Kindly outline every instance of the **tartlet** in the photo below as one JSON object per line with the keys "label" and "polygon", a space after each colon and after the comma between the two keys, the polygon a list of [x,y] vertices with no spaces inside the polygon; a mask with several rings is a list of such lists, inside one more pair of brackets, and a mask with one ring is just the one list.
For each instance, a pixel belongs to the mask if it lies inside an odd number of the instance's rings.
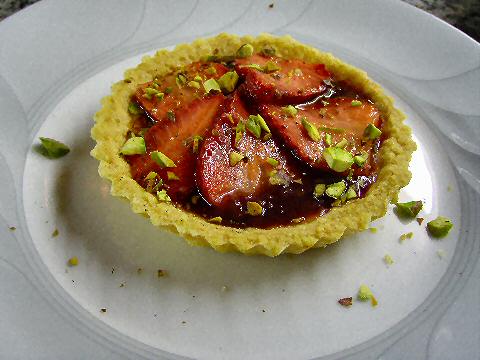
{"label": "tartlet", "polygon": [[[409,162],[416,146],[411,137],[411,130],[403,123],[405,115],[394,107],[392,99],[362,71],[343,62],[331,55],[297,42],[289,36],[277,37],[265,33],[256,37],[221,34],[213,38],[199,39],[190,44],[178,45],[173,51],[161,50],[151,57],[144,57],[138,67],[125,71],[125,79],[113,85],[111,95],[102,99],[102,108],[95,116],[95,125],[90,133],[97,144],[90,154],[100,161],[99,175],[111,181],[111,194],[130,200],[133,212],[149,217],[153,225],[180,235],[193,245],[210,246],[220,252],[232,251],[273,256],[283,253],[301,253],[309,248],[326,246],[351,233],[367,229],[370,221],[385,215],[388,203],[396,201],[400,189],[410,181]],[[154,79],[163,79],[173,73],[180,74],[203,62],[217,68],[213,70],[195,68],[197,81],[191,73],[180,79],[179,88],[190,86],[194,90],[199,87],[208,94],[201,98],[210,104],[199,111],[203,118],[213,118],[218,123],[221,115],[205,115],[206,110],[221,107],[224,114],[234,107],[239,115],[243,110],[235,105],[239,101],[255,103],[258,115],[249,111],[245,114],[248,130],[243,130],[257,145],[274,140],[281,148],[267,154],[263,157],[273,166],[272,175],[282,168],[283,153],[288,163],[300,162],[299,167],[321,171],[336,167],[337,178],[329,179],[331,184],[340,176],[347,185],[342,191],[342,201],[322,200],[327,211],[318,211],[314,216],[291,218],[288,224],[281,220],[262,227],[261,222],[236,222],[234,215],[228,224],[219,214],[225,207],[222,202],[231,189],[226,190],[218,197],[218,186],[226,182],[216,178],[219,171],[217,165],[211,166],[209,145],[218,150],[223,129],[234,136],[240,120],[233,120],[234,116],[223,116],[223,127],[212,128],[214,123],[208,123],[209,128],[202,129],[203,123],[199,120],[195,134],[201,131],[203,136],[190,136],[185,146],[193,146],[194,161],[182,166],[164,164],[172,159],[150,148],[147,155],[165,170],[161,176],[154,172],[158,180],[168,173],[168,180],[185,177],[174,172],[188,171],[192,166],[203,175],[194,179],[195,192],[200,190],[201,200],[216,210],[206,214],[194,213],[181,195],[183,190],[176,191],[173,185],[165,190],[155,182],[155,192],[139,179],[136,165],[125,148],[126,142],[130,137],[140,138],[139,122],[132,109],[132,96],[137,98],[157,128],[162,128],[160,119],[165,118],[175,122],[175,113],[154,113],[161,108],[149,108],[152,99],[169,101],[164,93],[165,87],[155,89],[149,87]],[[381,138],[375,137],[374,179],[361,196],[359,192],[345,200],[350,184],[345,179],[353,173],[362,175],[362,166],[353,165],[350,158],[347,167],[333,155],[329,155],[325,145],[319,150],[314,146],[329,140],[317,126],[301,114],[316,116],[318,109],[315,104],[304,107],[298,105],[321,97],[330,86],[331,79],[362,95],[361,101],[347,96],[335,101],[335,106],[370,106],[376,114],[374,129],[381,132]],[[287,89],[267,89],[263,87],[258,91],[248,91],[259,84],[264,85],[262,75],[275,73],[280,62],[284,64],[297,62],[305,65],[306,72],[314,66],[321,65],[326,75],[323,88],[313,86],[292,95]],[[227,66],[236,66],[243,87],[240,91],[229,89],[231,82],[220,81],[220,76],[234,71]],[[251,217],[265,214],[260,201],[244,201],[242,206]],[[230,166],[235,166],[246,157],[239,148],[228,148]],[[290,116],[295,118],[298,126],[290,132],[283,131],[282,123]],[[187,128],[181,125],[184,118],[176,121],[177,135]],[[208,71],[218,73],[213,82],[206,79]],[[363,140],[357,144],[359,148],[368,142],[373,150],[374,141]],[[141,179],[148,179],[152,172],[145,168]],[[254,53],[243,54],[245,43]],[[310,170],[291,170],[300,174],[308,174]],[[183,113],[194,114],[197,108],[189,109]],[[150,147],[153,140],[145,134],[145,138]],[[275,60],[257,64],[263,61],[260,56]],[[255,57],[255,64],[247,62],[251,56]],[[231,129],[227,125],[226,118],[232,121]],[[338,140],[338,148],[347,147]],[[316,68],[315,77],[323,71]],[[310,143],[305,147],[305,135]],[[301,93],[301,101],[295,97]],[[329,107],[328,100],[322,106]],[[254,73],[243,73],[243,69]]]}

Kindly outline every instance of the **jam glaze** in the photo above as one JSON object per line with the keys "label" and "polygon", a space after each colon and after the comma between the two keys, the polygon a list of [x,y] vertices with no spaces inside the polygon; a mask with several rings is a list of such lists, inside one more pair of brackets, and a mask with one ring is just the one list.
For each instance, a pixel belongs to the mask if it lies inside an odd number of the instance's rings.
{"label": "jam glaze", "polygon": [[[266,183],[258,187],[258,191],[247,193],[236,197],[234,192],[227,193],[218,204],[213,202],[209,196],[200,190],[199,156],[188,149],[187,159],[180,168],[163,169],[150,159],[150,152],[156,150],[164,151],[164,144],[159,140],[153,141],[148,139],[155,138],[155,128],[169,128],[168,119],[151,115],[152,103],[148,101],[148,110],[139,99],[139,93],[131,99],[145,110],[144,114],[135,116],[131,129],[133,135],[145,137],[148,154],[125,156],[131,167],[132,177],[145,189],[154,193],[160,179],[152,181],[144,179],[150,171],[158,172],[163,187],[170,196],[174,205],[207,219],[221,217],[222,225],[240,228],[251,227],[267,229],[280,226],[287,226],[309,221],[328,212],[333,206],[341,206],[343,202],[325,195],[317,197],[313,195],[316,184],[330,184],[342,181],[349,187],[354,189],[358,198],[363,197],[376,179],[378,150],[381,144],[381,138],[362,145],[369,151],[368,166],[363,169],[356,167],[352,173],[334,173],[310,165],[280,137],[276,131],[272,128],[272,138],[265,140],[258,140],[270,145],[275,148],[275,156],[281,159],[280,166],[261,166],[263,178],[272,171],[282,172],[285,167],[289,179],[283,185],[271,185]],[[314,98],[295,105],[298,110],[329,108],[329,104],[339,99],[355,99],[369,106],[375,107],[371,101],[346,83],[337,83],[332,79],[323,80],[324,92]],[[225,95],[225,101],[217,108],[215,118],[209,113],[213,121],[205,121],[207,128],[201,130],[203,140],[200,146],[204,147],[211,137],[219,136],[219,132],[233,142],[235,137],[235,127],[239,119],[230,124],[222,114],[228,113],[228,102],[238,95],[236,90],[233,94]],[[181,158],[175,155],[175,149],[188,148],[188,137],[195,134],[188,134],[187,128],[177,124],[178,129],[177,133],[184,136],[175,140],[177,144],[171,147],[171,153],[167,155],[182,163]],[[247,210],[247,202],[255,202],[262,206],[263,211],[261,216],[251,216]],[[261,106],[253,102],[244,101],[247,113],[254,115],[261,112]],[[166,175],[166,170],[181,171],[181,181],[169,181]],[[194,95],[196,101],[206,99],[217,106],[217,102],[210,100],[215,96],[223,98],[223,94],[207,95],[202,96]],[[182,120],[182,104],[177,102],[175,110],[177,121],[192,121],[187,116],[186,120]],[[334,131],[330,133],[336,143],[338,133]],[[224,73],[224,69],[217,66],[218,73]],[[247,157],[241,161],[248,163],[251,159]],[[381,128],[381,116],[376,126]],[[252,136],[247,131],[243,136]],[[267,152],[262,159],[271,154]],[[237,89],[243,85],[239,82]],[[170,138],[176,138],[174,133]],[[232,144],[230,150],[235,148]],[[169,82],[173,85],[170,77]]]}

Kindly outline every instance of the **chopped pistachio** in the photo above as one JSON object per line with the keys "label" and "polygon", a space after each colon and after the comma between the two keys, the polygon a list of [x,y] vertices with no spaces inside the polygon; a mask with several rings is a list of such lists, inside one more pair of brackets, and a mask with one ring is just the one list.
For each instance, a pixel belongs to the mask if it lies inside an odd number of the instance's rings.
{"label": "chopped pistachio", "polygon": [[287,105],[289,106],[282,107],[282,111],[288,116],[291,117],[295,117],[295,116],[298,112],[298,110],[292,105]]}
{"label": "chopped pistachio", "polygon": [[346,189],[346,185],[344,181],[339,181],[341,182],[334,183],[326,186],[326,188],[325,193],[329,196],[335,199],[339,199],[345,190]]}
{"label": "chopped pistachio", "polygon": [[218,80],[218,84],[223,92],[225,93],[229,93],[233,92],[238,81],[239,77],[236,71],[230,71],[221,76]]}
{"label": "chopped pistachio", "polygon": [[345,148],[348,144],[348,140],[344,138],[342,138],[342,140],[338,142],[335,146],[336,147],[341,148]]}
{"label": "chopped pistachio", "polygon": [[156,99],[160,101],[162,101],[164,98],[165,94],[161,92],[157,92],[159,93],[155,94]]}
{"label": "chopped pistachio", "polygon": [[272,185],[281,185],[283,186],[288,184],[289,183],[289,179],[287,175],[282,171],[273,170],[275,171],[271,171],[269,175],[269,183]]}
{"label": "chopped pistachio", "polygon": [[244,121],[239,121],[235,129],[235,146],[239,146],[238,145],[243,136],[243,134],[246,130],[246,126]]}
{"label": "chopped pistachio", "polygon": [[349,187],[346,194],[346,200],[349,200],[354,199],[358,197],[356,192],[355,191],[353,187]]}
{"label": "chopped pistachio", "polygon": [[353,157],[350,153],[343,149],[335,147],[327,147],[323,152],[323,156],[327,163],[329,167],[333,170],[337,172],[343,172],[350,168],[353,163]]}
{"label": "chopped pistachio", "polygon": [[200,85],[199,82],[195,81],[189,81],[187,84],[187,86],[192,88],[199,89],[200,89]]}
{"label": "chopped pistachio", "polygon": [[280,68],[275,62],[269,61],[264,65],[263,70],[266,73],[270,73],[275,72],[281,69]]}
{"label": "chopped pistachio", "polygon": [[442,216],[438,216],[436,219],[431,221],[427,223],[427,228],[429,233],[434,237],[438,238],[445,237],[453,226],[453,224],[450,219],[447,218]]}
{"label": "chopped pistachio", "polygon": [[145,142],[143,138],[144,137],[133,137],[129,139],[125,142],[125,143],[120,150],[120,154],[126,155],[145,154],[146,150]]}
{"label": "chopped pistachio", "polygon": [[213,66],[211,66],[206,70],[207,74],[211,75],[215,75],[217,72],[216,68]]}
{"label": "chopped pistachio", "polygon": [[326,189],[326,185],[324,184],[316,184],[314,190],[313,195],[318,198],[319,197],[320,197],[324,194]]}
{"label": "chopped pistachio", "polygon": [[260,138],[262,129],[260,125],[256,120],[257,118],[254,116],[250,115],[246,123],[246,127],[256,138]]}
{"label": "chopped pistachio", "polygon": [[148,87],[144,89],[144,92],[148,99],[151,99],[152,96],[157,94],[158,93],[160,92],[157,89],[149,87]]}
{"label": "chopped pistachio", "polygon": [[372,307],[374,307],[378,305],[378,302],[376,298],[372,295],[371,298],[371,303]]}
{"label": "chopped pistachio", "polygon": [[319,142],[321,138],[317,128],[313,124],[308,121],[306,117],[303,117],[301,121],[303,126],[307,132],[307,133],[311,140],[316,141],[314,142]]}
{"label": "chopped pistachio", "polygon": [[361,286],[360,284],[359,290],[357,296],[358,300],[363,301],[367,301],[371,299],[373,295],[371,291],[367,285],[363,284]]}
{"label": "chopped pistachio", "polygon": [[159,151],[154,151],[152,152],[151,153],[151,159],[155,161],[161,168],[167,168],[176,167],[175,163],[171,159],[161,152]]}
{"label": "chopped pistachio", "polygon": [[253,120],[256,124],[260,126],[260,128],[264,130],[265,132],[270,133],[270,130],[267,125],[265,121],[261,115],[257,114],[258,115],[249,115],[249,119]]}
{"label": "chopped pistachio", "polygon": [[167,170],[167,174],[168,180],[180,180],[180,179],[174,172],[168,171]]}
{"label": "chopped pistachio", "polygon": [[229,162],[232,167],[236,165],[246,157],[243,154],[233,151],[229,153]]}
{"label": "chopped pistachio", "polygon": [[77,257],[75,256],[73,257],[71,257],[68,261],[68,265],[72,267],[75,266],[77,266],[79,263],[79,261]]}
{"label": "chopped pistachio", "polygon": [[173,122],[175,122],[176,119],[175,112],[171,110],[168,110],[166,114],[168,119],[169,120]]}
{"label": "chopped pistachio", "polygon": [[252,45],[247,43],[248,44],[244,44],[237,50],[236,55],[239,58],[244,58],[249,57],[253,55],[254,49]]}
{"label": "chopped pistachio", "polygon": [[165,189],[161,189],[163,190],[157,191],[157,197],[159,201],[170,202],[171,202],[171,199],[167,193]]}
{"label": "chopped pistachio", "polygon": [[45,156],[53,159],[62,157],[71,151],[68,146],[52,138],[40,137],[41,146],[39,152]]}
{"label": "chopped pistachio", "polygon": [[392,257],[388,254],[386,254],[383,259],[386,264],[388,265],[392,265],[394,262]]}
{"label": "chopped pistachio", "polygon": [[129,113],[133,114],[134,115],[138,115],[143,113],[143,109],[136,103],[135,102],[131,102],[130,104],[129,102],[128,109]]}
{"label": "chopped pistachio", "polygon": [[257,64],[245,64],[247,65],[242,65],[239,67],[244,67],[251,68],[256,70],[264,72],[263,71],[263,67],[261,65]]}
{"label": "chopped pistachio", "polygon": [[203,78],[199,75],[198,74],[194,77],[194,81],[199,82],[203,82]]}
{"label": "chopped pistachio", "polygon": [[413,201],[402,203],[396,203],[396,210],[397,214],[401,217],[408,218],[415,218],[423,207],[423,203],[419,200],[420,201]]}
{"label": "chopped pistachio", "polygon": [[271,166],[275,167],[279,165],[279,161],[273,158],[269,157],[268,159],[267,157],[267,161]]}
{"label": "chopped pistachio", "polygon": [[214,217],[208,220],[209,222],[219,224],[222,222],[222,218],[219,216],[215,216],[217,217]]}
{"label": "chopped pistachio", "polygon": [[407,239],[411,239],[413,236],[413,232],[409,232],[409,233],[402,234],[400,237],[400,242],[402,242],[406,240]]}
{"label": "chopped pistachio", "polygon": [[371,233],[377,233],[378,231],[379,230],[375,227],[370,227],[369,230]]}
{"label": "chopped pistachio", "polygon": [[157,177],[157,173],[153,171],[150,171],[145,178],[145,180],[152,180],[156,178]]}
{"label": "chopped pistachio", "polygon": [[266,45],[260,52],[262,55],[267,56],[274,56],[276,54],[276,50],[273,46],[269,45]]}
{"label": "chopped pistachio", "polygon": [[263,209],[261,205],[259,203],[255,202],[247,202],[247,213],[252,216],[258,216],[262,215],[263,211]]}
{"label": "chopped pistachio", "polygon": [[212,91],[216,91],[220,92],[221,90],[219,85],[215,79],[212,78],[207,80],[203,83],[204,88],[206,93],[210,93]]}
{"label": "chopped pistachio", "polygon": [[362,102],[358,100],[352,100],[351,105],[351,106],[356,107],[361,106],[362,104]]}
{"label": "chopped pistachio", "polygon": [[332,135],[328,133],[326,133],[325,136],[325,143],[329,146],[333,145],[332,144]]}
{"label": "chopped pistachio", "polygon": [[380,137],[382,133],[380,129],[378,129],[375,125],[370,123],[371,124],[368,124],[364,131],[363,137],[367,139],[372,140],[376,139]]}
{"label": "chopped pistachio", "polygon": [[367,160],[369,155],[368,154],[367,152],[362,152],[362,153],[353,157],[353,160],[356,165],[360,167],[363,167]]}
{"label": "chopped pistachio", "polygon": [[165,94],[171,94],[173,92],[173,88],[171,87],[166,87],[164,91]]}
{"label": "chopped pistachio", "polygon": [[52,238],[57,237],[59,235],[59,231],[56,227],[56,230],[55,228],[51,235]]}
{"label": "chopped pistachio", "polygon": [[186,76],[180,73],[180,74],[177,75],[176,79],[176,83],[178,87],[181,87],[187,83],[187,79]]}
{"label": "chopped pistachio", "polygon": [[199,136],[200,135],[196,135],[194,136],[193,137],[193,153],[198,153],[199,147],[200,140],[201,141],[203,141],[203,137]]}

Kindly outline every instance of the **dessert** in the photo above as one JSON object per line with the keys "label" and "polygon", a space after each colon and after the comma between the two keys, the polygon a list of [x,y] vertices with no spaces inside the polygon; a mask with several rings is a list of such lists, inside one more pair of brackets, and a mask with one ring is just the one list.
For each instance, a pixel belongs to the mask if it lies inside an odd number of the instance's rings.
{"label": "dessert", "polygon": [[370,221],[384,215],[388,202],[396,202],[399,190],[410,180],[408,164],[415,145],[411,139],[410,129],[403,124],[403,114],[394,107],[391,99],[361,71],[327,54],[297,42],[289,37],[276,37],[266,34],[255,37],[221,34],[216,37],[178,46],[171,52],[162,50],[152,57],[146,57],[138,67],[127,71],[124,79],[113,86],[111,95],[102,100],[103,108],[96,114],[92,137],[98,142],[91,154],[100,161],[99,174],[112,182],[112,194],[129,199],[134,212],[148,216],[154,225],[178,233],[194,245],[209,245],[219,251],[238,251],[248,254],[278,255],[283,252],[300,253],[312,247],[322,247],[336,241],[344,234],[367,229]]}

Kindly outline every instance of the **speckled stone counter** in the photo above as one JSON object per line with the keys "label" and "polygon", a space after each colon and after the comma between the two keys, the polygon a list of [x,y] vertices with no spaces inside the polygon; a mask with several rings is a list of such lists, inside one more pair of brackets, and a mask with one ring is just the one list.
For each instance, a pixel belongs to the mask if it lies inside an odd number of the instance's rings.
{"label": "speckled stone counter", "polygon": [[[473,38],[480,42],[480,0],[458,0],[454,1],[444,0],[402,0],[428,12],[440,18],[461,30]],[[17,11],[38,1],[39,0],[0,0],[0,20],[1,20]]]}

